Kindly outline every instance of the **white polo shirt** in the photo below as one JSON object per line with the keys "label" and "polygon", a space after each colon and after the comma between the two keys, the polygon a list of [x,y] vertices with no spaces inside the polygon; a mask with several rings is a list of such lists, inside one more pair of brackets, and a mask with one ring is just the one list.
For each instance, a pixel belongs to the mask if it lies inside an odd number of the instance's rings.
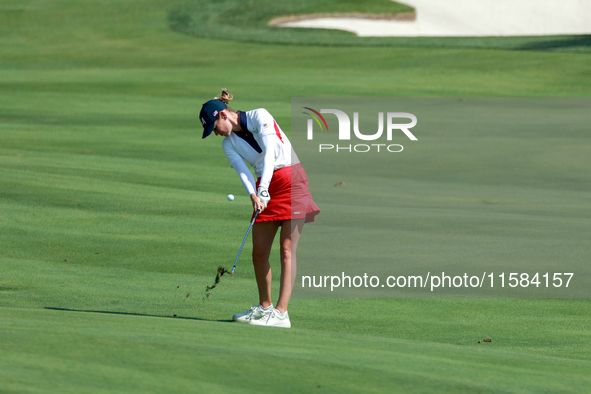
{"label": "white polo shirt", "polygon": [[245,112],[240,112],[242,129],[246,129],[251,133],[237,132],[232,132],[229,136],[224,138],[222,145],[225,154],[230,164],[239,174],[248,193],[250,194],[255,192],[254,188],[256,183],[251,173],[245,165],[245,161],[251,165],[254,169],[256,176],[261,178],[260,187],[268,188],[274,171],[280,168],[287,167],[300,162],[293,151],[290,142],[270,113],[265,109],[261,108]]}

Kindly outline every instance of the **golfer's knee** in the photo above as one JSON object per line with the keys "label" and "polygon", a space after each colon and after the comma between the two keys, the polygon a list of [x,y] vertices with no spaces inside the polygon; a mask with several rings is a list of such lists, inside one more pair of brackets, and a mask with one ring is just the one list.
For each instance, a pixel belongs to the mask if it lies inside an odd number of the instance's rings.
{"label": "golfer's knee", "polygon": [[254,250],[252,254],[253,265],[257,265],[264,264],[268,261],[269,256],[267,252],[263,252]]}
{"label": "golfer's knee", "polygon": [[282,246],[280,251],[281,255],[281,260],[284,261],[290,261],[292,258],[292,256],[295,256],[295,252],[292,251],[291,247],[287,246]]}

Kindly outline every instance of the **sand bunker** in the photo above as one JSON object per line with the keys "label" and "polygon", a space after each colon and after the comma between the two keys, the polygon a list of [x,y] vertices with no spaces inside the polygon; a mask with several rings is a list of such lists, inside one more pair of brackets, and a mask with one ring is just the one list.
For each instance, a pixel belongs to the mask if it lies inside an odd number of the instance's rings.
{"label": "sand bunker", "polygon": [[375,37],[468,36],[519,36],[591,34],[591,0],[419,0],[402,1],[416,9],[416,20],[389,20],[354,18],[319,18],[291,21],[279,24],[285,27],[320,28],[344,30],[356,33],[360,37]]}

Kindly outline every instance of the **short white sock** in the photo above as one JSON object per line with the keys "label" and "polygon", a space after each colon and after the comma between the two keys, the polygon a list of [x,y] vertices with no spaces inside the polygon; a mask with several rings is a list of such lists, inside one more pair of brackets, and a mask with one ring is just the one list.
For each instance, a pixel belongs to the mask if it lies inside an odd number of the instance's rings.
{"label": "short white sock", "polygon": [[[262,308],[262,309],[266,311],[271,310],[272,310],[273,306],[273,304],[271,304],[271,305],[265,308]],[[260,306],[262,307],[262,305]]]}
{"label": "short white sock", "polygon": [[286,310],[285,314],[280,312],[279,310],[275,309],[275,311],[278,315],[278,316],[282,318],[286,316],[284,315],[288,312]]}

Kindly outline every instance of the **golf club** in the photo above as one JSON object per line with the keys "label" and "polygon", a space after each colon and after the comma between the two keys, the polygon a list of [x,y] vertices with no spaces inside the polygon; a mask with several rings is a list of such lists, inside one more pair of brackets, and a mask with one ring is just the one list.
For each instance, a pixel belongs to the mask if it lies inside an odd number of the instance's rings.
{"label": "golf club", "polygon": [[253,218],[247,231],[237,256],[231,272],[231,276],[233,276],[238,260],[246,240],[249,234],[258,215],[260,211],[257,209],[255,214]]}

